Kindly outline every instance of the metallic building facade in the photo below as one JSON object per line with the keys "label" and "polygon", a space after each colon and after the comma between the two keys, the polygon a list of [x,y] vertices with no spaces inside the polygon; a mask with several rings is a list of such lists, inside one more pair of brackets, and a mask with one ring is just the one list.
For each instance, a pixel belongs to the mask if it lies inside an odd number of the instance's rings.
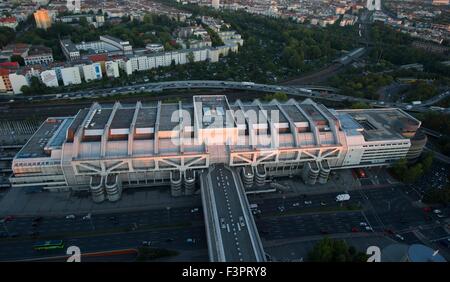
{"label": "metallic building facade", "polygon": [[13,160],[13,175],[10,180],[13,187],[39,186],[51,190],[90,190],[94,201],[118,201],[124,188],[170,185],[173,197],[194,194],[199,173],[213,164],[219,163],[239,168],[246,187],[265,185],[267,176],[301,175],[305,183],[312,185],[326,183],[332,169],[389,165],[402,158],[417,158],[424,146],[424,137],[418,133],[421,122],[399,109],[337,110],[330,109],[309,99],[299,102],[292,99],[285,102],[272,101],[265,104],[258,100],[248,103],[240,101],[231,104],[225,96],[194,96],[191,103],[168,103],[124,105],[118,102],[112,105],[93,104],[90,108],[82,109],[73,117],[51,117],[46,120]]}

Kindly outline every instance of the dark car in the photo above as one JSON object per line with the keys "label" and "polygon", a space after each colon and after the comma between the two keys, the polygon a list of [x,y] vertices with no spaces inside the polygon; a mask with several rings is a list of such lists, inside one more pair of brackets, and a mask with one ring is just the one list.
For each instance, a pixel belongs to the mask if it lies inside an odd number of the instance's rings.
{"label": "dark car", "polygon": [[385,229],[385,231],[384,229],[385,233],[392,235],[394,235],[394,234],[393,230],[389,229]]}
{"label": "dark car", "polygon": [[432,208],[430,207],[424,207],[423,210],[425,212],[431,212],[432,210]]}
{"label": "dark car", "polygon": [[449,248],[450,244],[450,239],[445,239],[437,242],[440,242],[438,243],[447,248]]}
{"label": "dark car", "polygon": [[175,240],[172,238],[168,238],[164,241],[168,242],[172,242]]}
{"label": "dark car", "polygon": [[30,233],[29,231],[29,236],[33,238],[36,238],[39,234],[39,232],[35,231],[31,231]]}
{"label": "dark car", "polygon": [[43,218],[42,216],[38,216],[38,217],[33,218],[33,222],[40,222],[44,219]]}

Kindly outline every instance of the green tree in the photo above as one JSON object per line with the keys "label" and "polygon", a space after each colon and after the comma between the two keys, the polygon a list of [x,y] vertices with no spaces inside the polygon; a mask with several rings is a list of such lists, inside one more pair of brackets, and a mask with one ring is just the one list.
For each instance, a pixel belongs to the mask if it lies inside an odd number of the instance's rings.
{"label": "green tree", "polygon": [[270,101],[274,99],[275,99],[281,102],[289,100],[288,99],[288,97],[286,93],[282,92],[275,92],[277,93],[270,94],[266,94],[263,98],[264,101]]}
{"label": "green tree", "polygon": [[407,183],[412,183],[416,181],[423,173],[423,167],[421,163],[418,163],[407,169],[407,173],[403,174],[403,181]]}
{"label": "green tree", "polygon": [[353,109],[367,109],[372,108],[367,103],[363,102],[356,102],[351,105],[352,110]]}
{"label": "green tree", "polygon": [[404,176],[407,172],[408,168],[407,164],[407,160],[403,158],[403,159],[398,160],[394,165],[392,169],[394,173],[399,179],[403,179]]}
{"label": "green tree", "polygon": [[366,262],[368,258],[366,254],[361,252],[357,252],[355,248],[347,245],[344,241],[340,240],[334,240],[326,237],[315,244],[312,250],[308,254],[308,261],[317,262]]}
{"label": "green tree", "polygon": [[187,55],[187,59],[189,63],[193,63],[195,58],[193,52],[189,52]]}
{"label": "green tree", "polygon": [[423,167],[423,171],[428,171],[431,167],[433,162],[434,154],[433,152],[427,152],[424,157],[421,161]]}
{"label": "green tree", "polygon": [[20,56],[16,55],[12,55],[14,56],[11,56],[10,60],[12,61],[10,62],[18,62],[20,66],[24,66],[25,64],[24,59]]}
{"label": "green tree", "polygon": [[12,29],[7,27],[0,27],[0,47],[3,47],[10,43],[14,41],[16,32]]}
{"label": "green tree", "polygon": [[439,204],[448,205],[450,202],[450,186],[443,189],[432,189],[431,191],[424,195],[423,202],[430,204]]}

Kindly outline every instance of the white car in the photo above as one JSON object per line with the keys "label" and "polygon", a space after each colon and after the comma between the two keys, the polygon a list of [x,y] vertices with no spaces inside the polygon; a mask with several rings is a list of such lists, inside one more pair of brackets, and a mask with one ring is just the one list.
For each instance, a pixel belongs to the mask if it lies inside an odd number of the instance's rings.
{"label": "white car", "polygon": [[300,204],[297,202],[292,205],[294,207],[298,207]]}
{"label": "white car", "polygon": [[254,215],[261,214],[261,210],[257,209],[252,209],[252,212]]}
{"label": "white car", "polygon": [[75,219],[75,215],[71,214],[72,215],[68,215],[64,218],[69,219]]}
{"label": "white car", "polygon": [[241,217],[243,216],[239,217],[239,222],[241,226],[241,227],[245,227],[245,222],[243,217]]}
{"label": "white car", "polygon": [[369,225],[365,222],[360,222],[360,226],[367,226]]}
{"label": "white car", "polygon": [[142,241],[142,245],[145,246],[151,246],[151,241]]}
{"label": "white car", "polygon": [[195,209],[191,209],[191,213],[194,213],[199,211],[199,209],[197,208],[193,208]]}
{"label": "white car", "polygon": [[365,226],[365,229],[368,231],[373,231],[372,227],[368,226]]}
{"label": "white car", "polygon": [[226,227],[225,221],[224,218],[221,218],[220,221],[222,230],[223,229],[227,228]]}
{"label": "white car", "polygon": [[87,215],[83,217],[83,220],[91,219],[91,213],[88,213]]}
{"label": "white car", "polygon": [[404,237],[399,234],[397,234],[394,236],[402,241],[404,241]]}
{"label": "white car", "polygon": [[307,205],[311,205],[312,203],[312,201],[304,201],[304,204]]}
{"label": "white car", "polygon": [[437,209],[436,209],[432,211],[436,214],[440,214],[443,212],[441,210]]}

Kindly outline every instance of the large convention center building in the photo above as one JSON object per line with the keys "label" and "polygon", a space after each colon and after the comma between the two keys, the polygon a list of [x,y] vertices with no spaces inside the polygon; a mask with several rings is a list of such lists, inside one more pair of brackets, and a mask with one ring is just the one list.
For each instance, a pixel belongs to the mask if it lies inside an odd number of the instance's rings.
{"label": "large convention center building", "polygon": [[89,108],[81,109],[75,116],[61,117],[48,117],[13,160],[11,183],[14,188],[36,186],[55,191],[89,190],[95,202],[120,200],[123,188],[169,185],[173,196],[194,194],[196,187],[196,181],[200,173],[211,166],[220,163],[238,170],[245,188],[263,185],[270,177],[300,175],[305,183],[313,185],[327,182],[331,170],[348,168],[390,165],[401,158],[414,159],[420,155],[426,142],[426,137],[418,131],[422,123],[400,109],[392,108],[353,110],[338,110],[330,109],[309,99],[299,102],[292,99],[285,102],[272,101],[264,103],[258,100],[248,103],[239,100],[230,104],[226,96],[194,96],[192,103],[169,103],[145,104],[140,102],[130,105],[118,103],[107,105],[94,104]]}

